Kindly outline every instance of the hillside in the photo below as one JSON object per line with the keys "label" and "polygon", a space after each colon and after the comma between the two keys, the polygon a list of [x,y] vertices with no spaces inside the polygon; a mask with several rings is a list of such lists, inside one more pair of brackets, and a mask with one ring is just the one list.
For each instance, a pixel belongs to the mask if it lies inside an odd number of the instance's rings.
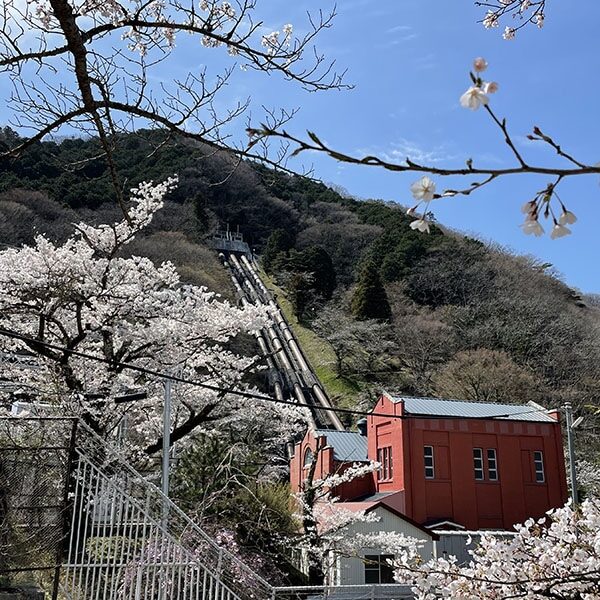
{"label": "hillside", "polygon": [[[176,262],[184,279],[234,297],[227,275],[205,240],[224,223],[239,228],[254,249],[263,256],[263,267],[279,293],[283,307],[297,328],[301,342],[331,395],[339,402],[370,407],[375,389],[383,387],[414,395],[436,395],[476,400],[519,402],[533,400],[552,407],[570,399],[578,409],[599,403],[600,383],[599,310],[591,302],[586,304],[552,273],[551,267],[435,226],[430,236],[411,231],[410,220],[396,204],[349,198],[324,185],[244,163],[236,167],[230,158],[187,143],[161,145],[160,132],[123,136],[115,157],[128,185],[177,173],[181,182],[146,237],[136,242],[133,252]],[[119,214],[103,162],[94,158],[99,151],[94,140],[70,139],[36,145],[22,160],[0,164],[0,241],[11,246],[30,242],[36,230],[57,241],[65,237],[75,220],[112,220]],[[0,135],[0,144],[14,144],[16,135],[6,128]],[[386,311],[384,320],[371,318],[382,306]]]}

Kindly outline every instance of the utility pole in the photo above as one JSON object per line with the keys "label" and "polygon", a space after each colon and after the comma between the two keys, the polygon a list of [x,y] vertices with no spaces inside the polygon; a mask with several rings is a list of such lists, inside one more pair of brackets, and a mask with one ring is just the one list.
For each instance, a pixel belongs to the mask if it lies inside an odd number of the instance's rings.
{"label": "utility pole", "polygon": [[169,480],[170,458],[170,439],[171,417],[171,379],[167,377],[164,381],[164,396],[163,419],[163,437],[162,460],[162,492],[167,498],[169,494]]}
{"label": "utility pole", "polygon": [[577,488],[576,471],[576,463],[573,433],[574,427],[572,413],[572,406],[570,402],[566,402],[564,406],[566,421],[569,464],[571,487],[571,497],[574,508],[578,502]]}

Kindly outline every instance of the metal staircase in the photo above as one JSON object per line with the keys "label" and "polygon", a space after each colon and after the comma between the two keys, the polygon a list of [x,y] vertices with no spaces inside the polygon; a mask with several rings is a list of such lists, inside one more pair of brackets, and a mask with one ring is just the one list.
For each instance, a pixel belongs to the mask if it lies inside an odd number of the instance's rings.
{"label": "metal staircase", "polygon": [[220,546],[157,488],[129,465],[119,452],[78,419],[51,417],[0,417],[0,577],[9,576],[17,582],[24,575],[42,581],[52,600],[326,600],[381,600],[411,598],[410,590],[406,586],[377,585],[307,587],[274,587],[230,552]]}
{"label": "metal staircase", "polygon": [[[12,440],[0,449],[3,479],[12,483],[2,486],[7,518],[11,520],[10,531],[29,531],[29,543],[38,549],[28,560],[30,570],[53,571],[53,597],[75,600],[171,600],[257,600],[273,597],[273,588],[235,556],[218,545],[174,504],[127,463],[120,454],[80,421],[69,419],[14,419],[1,419],[0,438]],[[47,466],[37,474],[37,487],[44,492],[28,493],[36,484],[23,469],[24,452],[29,467],[39,463]],[[43,537],[34,540],[40,517],[45,526]],[[10,572],[25,569],[5,561],[4,570]],[[53,481],[43,482],[44,472],[51,472]],[[69,474],[56,481],[57,471]],[[51,539],[53,543],[46,548],[45,541]],[[28,496],[26,506],[21,500]]]}

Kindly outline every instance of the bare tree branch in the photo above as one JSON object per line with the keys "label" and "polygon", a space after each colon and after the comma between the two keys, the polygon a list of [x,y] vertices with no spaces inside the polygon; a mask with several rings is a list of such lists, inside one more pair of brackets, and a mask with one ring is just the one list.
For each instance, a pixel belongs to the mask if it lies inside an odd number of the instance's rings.
{"label": "bare tree branch", "polygon": [[[287,143],[273,153],[264,140],[252,150],[245,139],[236,139],[228,127],[249,110],[250,98],[223,109],[222,97],[236,66],[271,74],[277,74],[309,91],[349,88],[340,73],[313,46],[319,34],[330,27],[335,17],[335,10],[309,15],[307,33],[293,38],[291,25],[282,25],[282,31],[265,32],[264,22],[256,18],[256,0],[238,0],[234,3],[216,1],[172,0],[157,2],[150,0],[34,0],[24,3],[19,0],[7,0],[0,11],[0,74],[13,88],[8,108],[13,112],[11,123],[20,130],[29,129],[33,134],[19,145],[4,152],[0,156],[18,157],[33,144],[67,127],[98,136],[100,144],[120,206],[126,215],[121,183],[113,156],[115,140],[120,133],[151,127],[201,142],[217,150],[227,150],[242,158],[257,160],[286,171]],[[206,71],[151,85],[152,70],[171,57],[178,35],[195,37],[205,53],[227,51],[235,62],[209,82]],[[295,111],[283,111],[278,116],[274,110],[265,116],[272,127],[280,127],[292,117]]]}

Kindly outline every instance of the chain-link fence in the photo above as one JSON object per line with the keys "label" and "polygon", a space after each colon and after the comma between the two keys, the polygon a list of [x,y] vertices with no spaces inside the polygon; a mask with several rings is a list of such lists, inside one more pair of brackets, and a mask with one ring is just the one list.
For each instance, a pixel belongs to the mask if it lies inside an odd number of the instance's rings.
{"label": "chain-link fence", "polygon": [[0,576],[5,581],[19,581],[32,578],[55,581],[63,556],[67,530],[68,483],[70,467],[74,451],[75,434],[77,421],[73,419],[35,418],[0,418]]}

